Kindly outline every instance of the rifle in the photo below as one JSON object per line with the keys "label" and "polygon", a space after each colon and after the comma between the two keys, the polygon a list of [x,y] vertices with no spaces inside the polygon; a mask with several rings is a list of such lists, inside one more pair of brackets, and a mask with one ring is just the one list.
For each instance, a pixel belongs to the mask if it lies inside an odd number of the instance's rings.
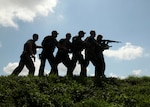
{"label": "rifle", "polygon": [[101,41],[106,43],[104,44],[112,43],[110,42],[118,43],[122,43],[120,41],[108,40],[102,40]]}
{"label": "rifle", "polygon": [[108,40],[101,40],[101,45],[104,50],[106,49],[110,49],[108,48],[113,47],[108,44],[110,43],[114,43],[112,42],[117,43],[122,43],[120,41]]}

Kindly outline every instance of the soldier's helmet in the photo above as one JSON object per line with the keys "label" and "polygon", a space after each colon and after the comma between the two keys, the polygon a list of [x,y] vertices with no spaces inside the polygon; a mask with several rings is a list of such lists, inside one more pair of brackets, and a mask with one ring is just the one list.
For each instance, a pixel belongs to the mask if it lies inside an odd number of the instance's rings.
{"label": "soldier's helmet", "polygon": [[96,34],[95,30],[91,30],[90,33],[91,34]]}
{"label": "soldier's helmet", "polygon": [[79,36],[81,34],[85,34],[87,32],[85,32],[82,30],[78,32]]}
{"label": "soldier's helmet", "polygon": [[58,35],[59,33],[55,30],[53,30],[52,33],[52,35]]}

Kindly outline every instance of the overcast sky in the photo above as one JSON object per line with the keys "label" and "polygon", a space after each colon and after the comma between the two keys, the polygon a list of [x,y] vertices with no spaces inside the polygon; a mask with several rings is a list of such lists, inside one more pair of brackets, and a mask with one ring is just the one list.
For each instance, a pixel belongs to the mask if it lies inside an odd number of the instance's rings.
{"label": "overcast sky", "polygon": [[[24,43],[29,39],[32,38],[32,34],[35,33],[39,34],[39,39],[35,44],[40,45],[43,39],[46,35],[50,35],[52,30],[57,30],[59,33],[57,40],[64,38],[66,33],[70,32],[73,36],[77,35],[79,30],[83,30],[86,32],[84,40],[89,34],[90,30],[95,30],[97,34],[102,34],[105,39],[117,40],[123,42],[118,44],[114,43],[110,44],[112,47],[108,50],[104,51],[105,62],[106,64],[106,69],[105,73],[107,77],[111,77],[109,76],[124,78],[130,75],[141,76],[150,76],[150,49],[149,45],[150,25],[150,1],[148,0],[0,0],[0,64],[0,75],[9,75],[14,69],[17,66],[20,59],[20,55],[22,52]],[[66,75],[66,69],[63,64],[59,64],[59,75]],[[42,51],[39,49],[37,54],[37,58],[35,63],[36,69],[36,76],[38,73],[39,66],[41,61],[38,58],[38,54]],[[94,75],[94,68],[92,64],[88,65],[88,76]],[[74,70],[75,75],[79,75],[80,67],[78,64],[75,71]],[[21,75],[25,75],[29,72],[25,68],[21,73]],[[49,73],[50,66],[47,64],[45,70],[46,73]]]}

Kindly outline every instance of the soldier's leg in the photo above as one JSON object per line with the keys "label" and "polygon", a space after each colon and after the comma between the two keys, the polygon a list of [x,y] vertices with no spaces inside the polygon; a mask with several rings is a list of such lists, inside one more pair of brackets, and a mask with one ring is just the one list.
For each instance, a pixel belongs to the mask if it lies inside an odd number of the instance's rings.
{"label": "soldier's leg", "polygon": [[49,65],[50,63],[51,69],[50,74],[56,74],[58,77],[58,72],[57,65],[58,65],[56,60],[54,56],[53,55],[49,55],[51,56],[48,58]]}
{"label": "soldier's leg", "polygon": [[102,61],[98,62],[99,64],[98,66],[97,64],[97,69],[99,72],[99,76],[106,76],[104,75],[105,67],[105,63]]}
{"label": "soldier's leg", "polygon": [[71,76],[72,77],[73,76],[72,67],[71,61],[68,55],[67,57],[66,55],[65,59],[64,57],[62,61],[63,63],[67,68],[67,76]]}
{"label": "soldier's leg", "polygon": [[99,62],[99,59],[95,57],[91,57],[90,60],[95,67],[95,77],[100,77],[101,73],[102,66],[101,65]]}
{"label": "soldier's leg", "polygon": [[80,76],[82,76],[86,77],[87,76],[87,72],[86,67],[84,64],[81,64],[81,69]]}
{"label": "soldier's leg", "polygon": [[44,58],[41,57],[41,62],[39,70],[39,72],[38,76],[44,76],[44,70],[45,66],[46,58],[42,57]]}
{"label": "soldier's leg", "polygon": [[101,69],[102,68],[100,64],[96,64],[95,67],[95,77],[99,77],[102,76]]}
{"label": "soldier's leg", "polygon": [[57,63],[56,65],[54,61],[54,63],[49,60],[47,61],[50,63],[51,69],[49,74],[54,74],[58,76],[58,72]]}
{"label": "soldier's leg", "polygon": [[99,67],[96,68],[99,70],[100,74],[98,75],[102,76],[106,76],[104,74],[105,69],[105,65],[103,53],[101,51],[98,55],[97,53],[97,59],[100,61],[97,61],[97,64],[99,64]]}
{"label": "soldier's leg", "polygon": [[20,56],[20,60],[19,64],[14,70],[11,75],[19,75],[19,74],[22,70],[24,68],[25,62],[26,57],[25,54],[23,54]]}
{"label": "soldier's leg", "polygon": [[106,64],[105,66],[104,55],[102,58],[102,75],[105,76],[105,68]]}
{"label": "soldier's leg", "polygon": [[34,75],[35,69],[34,63],[33,62],[31,58],[29,57],[31,56],[29,56],[26,62],[26,66],[28,70],[29,68],[29,75]]}
{"label": "soldier's leg", "polygon": [[81,66],[81,69],[80,76],[82,76],[86,77],[87,75],[86,67],[87,65],[87,61],[84,59],[82,54],[80,54],[79,58],[79,62]]}
{"label": "soldier's leg", "polygon": [[72,59],[70,63],[71,65],[69,66],[71,66],[70,70],[71,68],[70,73],[72,76],[73,74],[73,72],[76,66],[77,60],[77,56],[74,54],[73,53]]}
{"label": "soldier's leg", "polygon": [[19,74],[22,70],[24,67],[24,62],[20,61],[19,64],[14,70],[11,75],[19,75]]}

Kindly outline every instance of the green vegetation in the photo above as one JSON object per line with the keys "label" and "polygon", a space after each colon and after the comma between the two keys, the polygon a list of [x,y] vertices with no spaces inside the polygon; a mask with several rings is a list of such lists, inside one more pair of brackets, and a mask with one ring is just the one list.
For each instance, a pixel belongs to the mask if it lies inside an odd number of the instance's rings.
{"label": "green vegetation", "polygon": [[53,75],[51,76],[41,77],[33,76],[35,77],[29,76],[26,77],[22,76],[1,76],[0,79],[0,107],[146,107],[150,106],[150,77],[129,77],[126,79],[120,80],[122,79],[114,78],[99,78],[97,79],[90,77],[85,78],[81,77],[75,77],[71,78],[67,77],[58,77]]}

